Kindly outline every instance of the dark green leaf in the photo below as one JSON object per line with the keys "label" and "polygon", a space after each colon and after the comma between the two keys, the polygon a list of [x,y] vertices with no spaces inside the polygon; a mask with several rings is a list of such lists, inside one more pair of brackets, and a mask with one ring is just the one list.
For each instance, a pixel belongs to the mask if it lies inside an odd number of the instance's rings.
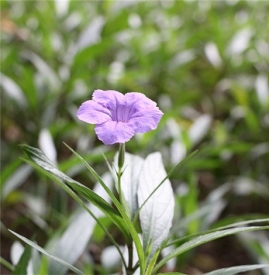
{"label": "dark green leaf", "polygon": [[65,183],[72,187],[76,191],[89,201],[106,213],[107,215],[112,216],[119,216],[119,213],[112,207],[101,197],[85,186],[71,178],[57,169],[51,161],[46,157],[42,151],[36,148],[25,145],[20,145],[24,151],[33,162],[43,169],[47,171],[57,177]]}
{"label": "dark green leaf", "polygon": [[15,269],[12,274],[13,275],[27,275],[27,268],[29,261],[31,257],[31,246],[27,245],[18,263],[15,268]]}

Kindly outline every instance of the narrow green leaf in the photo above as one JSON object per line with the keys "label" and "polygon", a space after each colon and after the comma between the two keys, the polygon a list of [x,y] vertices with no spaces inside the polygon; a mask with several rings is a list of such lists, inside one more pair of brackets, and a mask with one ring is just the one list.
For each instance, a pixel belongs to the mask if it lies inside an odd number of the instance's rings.
{"label": "narrow green leaf", "polygon": [[252,270],[267,268],[269,271],[269,265],[265,264],[261,264],[259,265],[245,265],[233,267],[228,268],[224,268],[220,269],[204,274],[205,275],[232,275],[237,274],[240,272],[244,272]]}
{"label": "narrow green leaf", "polygon": [[269,226],[253,226],[251,227],[245,227],[228,229],[215,232],[196,237],[193,239],[183,244],[176,249],[171,253],[170,253],[165,257],[158,263],[153,271],[153,273],[155,272],[169,260],[193,248],[216,239],[235,234],[243,232],[248,232],[252,231],[265,229],[269,229]]}
{"label": "narrow green leaf", "polygon": [[[265,222],[269,223],[269,218],[263,218],[259,219],[256,219],[240,221],[235,223],[231,223],[225,226],[219,227],[214,229],[216,229],[217,230],[229,228],[237,226],[237,227],[240,226],[252,224],[261,223],[265,223]],[[242,218],[241,215],[240,218]]]}
{"label": "narrow green leaf", "polygon": [[[189,173],[188,178],[188,186],[189,190],[187,195],[182,197],[182,210],[184,214],[185,217],[190,217],[198,208],[199,210],[198,203],[198,195],[197,180],[194,174],[195,173]],[[194,234],[198,232],[200,220],[198,219],[194,219],[188,223],[188,228],[187,226],[188,233],[193,234]]]}
{"label": "narrow green leaf", "polygon": [[150,261],[147,267],[146,274],[144,275],[151,275],[152,273],[152,271],[155,265],[160,253],[160,250],[158,250],[153,256]]}
{"label": "narrow green leaf", "polygon": [[[118,245],[112,236],[99,220],[87,206],[76,194],[69,186],[65,184],[57,177],[50,173],[45,170],[43,170],[33,162],[26,160],[25,160],[27,163],[42,171],[44,174],[59,184],[59,186],[65,190],[74,200],[92,216],[97,223],[105,232],[110,240],[115,246],[119,253],[123,261],[123,264],[125,264],[123,255]],[[122,217],[114,216],[113,220],[110,216],[110,218],[119,228],[123,233],[127,234],[124,227],[122,227],[122,226],[123,221],[118,221]]]}
{"label": "narrow green leaf", "polygon": [[[58,258],[52,255],[42,248],[35,243],[26,238],[22,236],[17,233],[16,233],[11,230],[9,230],[10,232],[26,243],[32,247],[36,249],[45,255],[60,263],[64,265],[69,269],[76,273],[76,274],[85,275],[85,274],[73,266],[66,262],[61,259]],[[15,273],[18,275],[26,274],[28,273]]]}
{"label": "narrow green leaf", "polygon": [[18,275],[27,274],[27,268],[29,261],[31,257],[31,247],[28,245],[27,245],[18,263],[15,268],[15,269],[12,274],[13,275]]}
{"label": "narrow green leaf", "polygon": [[14,271],[15,267],[10,263],[6,260],[0,256],[0,264],[1,264],[6,268],[11,271]]}
{"label": "narrow green leaf", "polygon": [[[111,241],[116,247],[124,263],[124,259],[121,250],[112,236],[99,221],[89,208],[77,197],[75,193],[71,190],[64,184],[62,182],[66,183],[70,186],[81,195],[92,203],[104,212],[119,228],[123,232],[124,236],[128,239],[129,234],[124,221],[122,219],[117,210],[112,207],[101,197],[85,186],[74,180],[69,177],[57,169],[51,162],[44,154],[41,150],[26,145],[22,145],[23,149],[30,159],[39,167],[43,169],[51,175],[53,179],[57,181],[59,185],[73,197],[96,221],[106,233]],[[109,190],[102,180],[103,185],[102,186]],[[96,173],[97,176],[101,179]]]}
{"label": "narrow green leaf", "polygon": [[41,262],[38,274],[41,275],[49,275],[48,270],[48,258],[43,256]]}
{"label": "narrow green leaf", "polygon": [[242,226],[259,223],[262,223],[269,222],[269,218],[264,218],[262,219],[256,219],[245,221],[238,222],[230,224],[225,226],[217,227],[213,229],[208,230],[194,234],[189,235],[176,239],[169,243],[164,246],[166,247],[175,244],[179,242],[182,242],[191,238],[203,235],[214,232],[230,228]]}
{"label": "narrow green leaf", "polygon": [[92,190],[78,182],[69,177],[57,169],[51,161],[46,157],[42,151],[36,148],[31,147],[27,145],[21,145],[22,149],[33,162],[43,169],[47,171],[61,180],[66,183],[86,199],[92,203],[100,209],[114,220],[118,222],[120,217],[119,212],[110,205],[101,197],[92,191]]}

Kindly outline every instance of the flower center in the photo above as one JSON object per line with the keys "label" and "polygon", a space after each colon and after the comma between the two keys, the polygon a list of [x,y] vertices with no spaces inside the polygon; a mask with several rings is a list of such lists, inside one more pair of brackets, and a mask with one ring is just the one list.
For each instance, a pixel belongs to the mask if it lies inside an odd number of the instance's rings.
{"label": "flower center", "polygon": [[128,108],[125,107],[127,106],[122,105],[118,105],[114,111],[112,116],[112,120],[114,121],[121,122],[128,122],[130,117],[129,116],[129,112]]}

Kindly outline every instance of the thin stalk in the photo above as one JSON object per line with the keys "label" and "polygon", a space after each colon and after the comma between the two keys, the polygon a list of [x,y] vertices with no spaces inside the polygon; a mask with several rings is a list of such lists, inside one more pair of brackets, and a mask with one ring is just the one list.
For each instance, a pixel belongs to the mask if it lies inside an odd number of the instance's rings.
{"label": "thin stalk", "polygon": [[124,162],[125,156],[125,144],[123,143],[124,144],[120,144],[119,148],[118,161],[118,169],[117,174],[118,184],[118,188],[119,200],[122,206],[124,207],[123,199],[122,195],[121,182],[121,178],[123,171]]}
{"label": "thin stalk", "polygon": [[133,242],[130,242],[130,244],[128,244],[128,254],[129,258],[128,261],[127,274],[133,274]]}
{"label": "thin stalk", "polygon": [[15,269],[15,267],[3,258],[1,256],[0,258],[0,263],[9,270],[13,272]]}

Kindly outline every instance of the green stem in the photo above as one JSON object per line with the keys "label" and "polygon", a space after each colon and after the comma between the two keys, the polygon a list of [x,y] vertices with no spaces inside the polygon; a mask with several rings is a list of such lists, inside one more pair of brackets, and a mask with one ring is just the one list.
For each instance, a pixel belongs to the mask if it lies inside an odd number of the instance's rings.
{"label": "green stem", "polygon": [[133,267],[133,243],[132,241],[129,245],[128,243],[128,255],[129,257],[127,270],[127,274],[133,274],[133,270],[134,272]]}
{"label": "green stem", "polygon": [[125,156],[125,143],[121,143],[123,144],[120,144],[119,148],[118,163],[119,170],[122,170],[124,164]]}
{"label": "green stem", "polygon": [[15,268],[14,267],[14,266],[4,259],[5,258],[0,257],[0,263],[9,270],[13,272]]}
{"label": "green stem", "polygon": [[118,161],[118,170],[117,174],[118,180],[118,189],[119,199],[122,206],[124,207],[122,194],[121,185],[121,177],[123,172],[122,170],[124,165],[125,151],[125,144],[123,143],[124,144],[120,144],[119,148]]}

